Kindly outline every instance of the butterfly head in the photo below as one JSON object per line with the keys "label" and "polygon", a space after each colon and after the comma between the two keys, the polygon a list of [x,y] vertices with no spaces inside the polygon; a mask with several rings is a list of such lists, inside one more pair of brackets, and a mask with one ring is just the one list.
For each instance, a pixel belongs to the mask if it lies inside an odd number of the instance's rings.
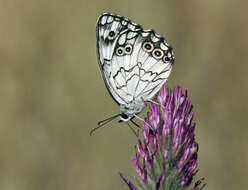
{"label": "butterfly head", "polygon": [[118,122],[126,122],[130,120],[131,118],[132,117],[124,113],[121,113],[120,116],[120,121]]}

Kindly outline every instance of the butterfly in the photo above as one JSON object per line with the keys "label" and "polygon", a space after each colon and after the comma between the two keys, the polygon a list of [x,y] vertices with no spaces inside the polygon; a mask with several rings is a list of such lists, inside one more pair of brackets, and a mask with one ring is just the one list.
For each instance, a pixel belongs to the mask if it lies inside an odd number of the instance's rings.
{"label": "butterfly", "polygon": [[[98,19],[96,26],[96,48],[98,61],[101,73],[108,91],[112,97],[120,107],[120,114],[113,117],[119,116],[121,121],[128,121],[142,111],[145,106],[147,101],[151,101],[153,97],[160,89],[170,75],[174,61],[174,55],[171,46],[165,41],[163,37],[159,35],[153,30],[144,30],[141,25],[137,24],[126,18],[118,15],[107,13],[103,13]],[[110,120],[107,119],[101,122]]]}

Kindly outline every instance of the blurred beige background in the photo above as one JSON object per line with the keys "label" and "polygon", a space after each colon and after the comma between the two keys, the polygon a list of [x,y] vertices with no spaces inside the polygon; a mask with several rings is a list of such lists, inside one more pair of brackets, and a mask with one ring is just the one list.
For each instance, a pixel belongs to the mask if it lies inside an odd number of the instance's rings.
{"label": "blurred beige background", "polygon": [[104,12],[111,12],[125,16],[147,28],[153,28],[160,34],[174,47],[176,62],[167,84],[171,88],[179,84],[188,89],[196,114],[194,119],[197,123],[196,138],[200,145],[199,156],[199,172],[197,177],[206,176],[207,189],[216,190],[246,189],[248,185],[248,144],[247,136],[248,88],[247,81],[248,17],[246,1],[212,0],[199,1],[195,0],[179,1],[159,0],[155,1],[141,0],[137,1],[129,0],[88,0],[41,0],[37,1],[25,0],[0,0],[0,167],[0,189],[9,190],[44,190],[91,189],[95,190],[126,189],[117,172],[122,172],[131,179],[135,172],[132,165],[131,159],[135,137],[125,124],[120,124],[115,121],[110,124],[112,128],[107,128],[99,131],[92,137],[88,136],[90,129],[96,126],[97,121],[119,112],[119,108],[110,97],[105,87],[99,71],[95,51],[95,24],[99,15]]}

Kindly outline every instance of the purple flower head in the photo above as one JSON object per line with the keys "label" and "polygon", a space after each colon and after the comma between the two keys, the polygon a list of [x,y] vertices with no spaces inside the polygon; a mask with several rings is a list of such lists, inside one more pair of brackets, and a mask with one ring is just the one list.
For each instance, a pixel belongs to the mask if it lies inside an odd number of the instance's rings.
{"label": "purple flower head", "polygon": [[[179,190],[188,189],[190,184],[191,184],[194,176],[197,172],[197,159],[198,145],[195,141],[194,131],[195,129],[195,123],[193,123],[193,107],[190,102],[187,93],[187,89],[183,94],[182,89],[179,85],[176,90],[167,89],[164,85],[160,92],[155,97],[151,106],[151,110],[144,119],[144,124],[142,128],[142,139],[140,136],[138,131],[137,144],[135,147],[135,157],[132,159],[136,170],[140,178],[138,182],[139,188],[135,187],[131,182],[126,179],[121,175],[121,176],[125,183],[129,186],[130,190],[136,189],[151,190]],[[194,186],[191,190],[201,190],[205,185],[201,185],[203,178],[196,182]]]}

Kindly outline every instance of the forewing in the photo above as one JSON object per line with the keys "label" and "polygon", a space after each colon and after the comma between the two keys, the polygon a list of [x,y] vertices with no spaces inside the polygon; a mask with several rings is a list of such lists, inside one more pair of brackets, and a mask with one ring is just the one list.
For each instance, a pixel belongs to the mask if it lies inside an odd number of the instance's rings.
{"label": "forewing", "polygon": [[[123,55],[125,54],[125,50],[122,46],[125,44],[126,40],[122,34],[128,31],[132,31],[136,33],[141,30],[140,26],[123,17],[116,15],[105,13],[99,17],[96,28],[97,42],[97,52],[98,60],[99,64],[105,84],[109,92],[114,99],[118,104],[126,104],[131,101],[132,96],[126,89],[121,87],[122,85],[126,83],[126,77],[121,68],[125,68],[128,69],[127,60],[124,59]],[[119,70],[122,74],[116,78],[114,76]]]}

